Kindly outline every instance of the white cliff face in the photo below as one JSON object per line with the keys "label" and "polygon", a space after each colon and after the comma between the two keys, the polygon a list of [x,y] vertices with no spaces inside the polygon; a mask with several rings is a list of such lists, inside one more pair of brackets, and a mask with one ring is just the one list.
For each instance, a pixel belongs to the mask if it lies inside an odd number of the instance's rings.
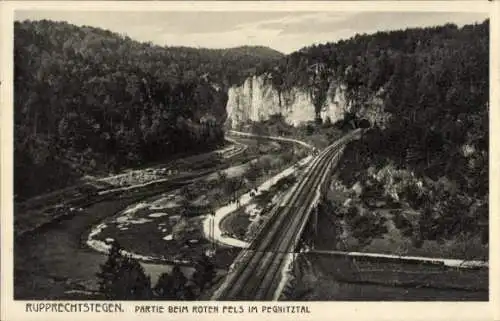
{"label": "white cliff face", "polygon": [[[271,82],[266,75],[248,77],[242,86],[236,87],[231,87],[228,92],[228,99],[226,108],[228,120],[233,128],[248,121],[262,121],[268,119],[272,115],[281,114],[287,123],[295,126],[315,119],[315,108],[308,89],[299,88],[295,87],[285,92],[280,92],[272,86]],[[331,80],[327,93],[325,103],[320,114],[324,121],[328,116],[332,123],[342,119],[345,113],[351,110],[351,106],[346,97],[346,89],[345,85],[336,80]],[[356,112],[359,117],[368,119],[372,124],[376,124],[382,128],[391,116],[384,111],[383,100],[383,88],[372,97]]]}
{"label": "white cliff face", "polygon": [[[288,123],[295,126],[301,123],[314,120],[315,116],[315,111],[314,106],[308,91],[303,89],[293,88],[289,91],[280,93],[271,85],[270,81],[266,81],[266,76],[254,76],[247,79],[243,85],[238,87],[231,87],[228,92],[227,113],[232,126],[234,127],[241,123],[249,120],[254,121],[266,120],[270,115],[277,114],[281,114]],[[328,91],[326,103],[322,110],[321,115],[324,120],[328,115],[333,123],[341,119],[348,108],[344,93],[344,89],[342,85],[331,85]]]}

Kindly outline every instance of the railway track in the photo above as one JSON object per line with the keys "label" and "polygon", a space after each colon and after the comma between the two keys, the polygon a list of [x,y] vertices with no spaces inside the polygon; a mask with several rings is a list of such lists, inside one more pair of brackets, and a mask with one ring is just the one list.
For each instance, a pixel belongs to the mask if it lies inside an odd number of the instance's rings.
{"label": "railway track", "polygon": [[346,142],[354,137],[357,131],[345,136],[321,152],[312,162],[306,170],[301,181],[289,195],[283,206],[278,205],[269,213],[270,217],[268,221],[259,232],[247,249],[242,250],[235,262],[235,266],[228,275],[225,281],[212,297],[213,300],[272,300],[275,296],[281,279],[279,275],[284,269],[287,262],[286,258],[288,254],[294,251],[301,233],[314,206],[315,199],[318,195],[318,188],[325,179],[327,173],[332,166],[333,162],[341,153]]}

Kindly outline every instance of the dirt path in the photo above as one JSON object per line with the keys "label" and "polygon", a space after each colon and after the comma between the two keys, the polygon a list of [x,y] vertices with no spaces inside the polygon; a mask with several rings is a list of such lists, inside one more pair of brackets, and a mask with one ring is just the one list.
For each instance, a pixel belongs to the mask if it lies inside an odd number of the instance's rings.
{"label": "dirt path", "polygon": [[[251,196],[250,192],[242,195],[239,199],[239,204],[231,203],[216,210],[214,216],[207,216],[203,224],[203,232],[206,238],[221,244],[229,246],[245,248],[249,246],[248,242],[227,236],[223,236],[223,232],[221,229],[221,223],[226,216],[234,212],[239,208],[248,204],[254,199],[254,197],[259,195],[263,192],[268,190],[281,179],[296,173],[296,165],[301,166],[309,162],[312,157],[308,156],[300,161],[296,164],[284,170],[261,184],[258,188],[258,192],[253,196]],[[211,233],[211,226],[215,227],[213,233]]]}
{"label": "dirt path", "polygon": [[[268,190],[280,180],[293,174],[297,171],[297,167],[308,163],[312,158],[311,156],[307,156],[295,164],[277,174],[264,182],[257,188],[258,192],[253,196],[249,193],[242,194],[237,203],[232,203],[224,206],[216,210],[214,216],[207,216],[203,224],[203,232],[206,238],[221,244],[229,246],[244,248],[248,247],[249,243],[235,238],[222,235],[225,233],[221,229],[221,223],[226,216],[234,212],[239,208],[248,204],[257,196],[263,192]],[[230,132],[235,135],[246,137],[261,137],[273,140],[291,142],[304,146],[308,148],[313,148],[313,146],[299,140],[281,137],[267,136],[261,136],[253,134],[231,130]],[[212,232],[212,226],[214,231]]]}

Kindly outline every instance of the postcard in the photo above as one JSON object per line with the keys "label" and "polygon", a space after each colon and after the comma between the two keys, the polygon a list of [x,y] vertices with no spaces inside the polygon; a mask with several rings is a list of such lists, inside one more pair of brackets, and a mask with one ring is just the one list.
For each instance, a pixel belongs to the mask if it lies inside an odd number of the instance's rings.
{"label": "postcard", "polygon": [[2,320],[74,320],[151,318],[157,320],[229,319],[368,320],[432,319],[495,320],[494,301],[498,302],[498,249],[495,184],[498,180],[494,133],[498,110],[498,2],[294,2],[149,2],[63,1],[49,2],[7,1],[2,3],[1,151],[2,257]]}

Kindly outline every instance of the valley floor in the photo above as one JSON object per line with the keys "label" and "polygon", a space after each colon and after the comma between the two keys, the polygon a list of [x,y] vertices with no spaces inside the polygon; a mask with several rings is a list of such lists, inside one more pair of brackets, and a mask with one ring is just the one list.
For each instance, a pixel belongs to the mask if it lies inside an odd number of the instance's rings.
{"label": "valley floor", "polygon": [[[103,254],[107,249],[106,241],[118,240],[123,247],[138,258],[154,284],[161,273],[170,271],[173,264],[182,266],[183,273],[188,277],[193,271],[191,258],[213,248],[213,240],[218,244],[215,259],[219,277],[223,277],[242,247],[246,247],[252,236],[252,230],[266,219],[259,215],[263,208],[272,206],[293,182],[283,183],[283,179],[294,176],[301,166],[286,167],[287,163],[283,161],[278,167],[268,170],[257,179],[258,192],[255,196],[241,187],[237,193],[239,201],[226,204],[232,200],[226,196],[216,204],[223,204],[215,210],[215,221],[204,211],[185,219],[181,211],[183,185],[191,186],[196,192],[195,203],[206,204],[213,202],[213,188],[208,182],[217,180],[220,174],[208,172],[180,185],[154,184],[163,177],[158,177],[158,168],[141,172],[151,174],[145,178],[134,171],[105,179],[119,191],[101,195],[102,200],[84,207],[78,213],[44,226],[15,240],[15,299],[99,299],[95,274],[106,258]],[[485,300],[488,294],[488,269],[470,270],[447,269],[399,263],[384,263],[352,259],[327,253],[337,241],[336,229],[331,220],[331,215],[321,215],[319,232],[314,241],[318,249],[324,249],[325,253],[308,253],[298,254],[281,300]],[[244,160],[239,164],[223,169],[228,177],[241,177],[247,170]],[[242,157],[247,149],[240,147],[226,150],[230,157]],[[283,148],[280,144],[268,143],[265,148],[279,156]],[[407,255],[412,253],[397,253],[392,249],[382,247],[378,252]],[[345,201],[346,196],[339,192],[335,195]],[[205,170],[203,162],[199,162],[201,173]],[[310,158],[306,157],[300,162],[305,165]],[[244,143],[252,146],[250,137]],[[136,182],[133,177],[139,177],[142,181]],[[354,246],[343,250],[357,250]],[[211,160],[206,163],[208,171]]]}
{"label": "valley floor", "polygon": [[[106,256],[88,247],[88,231],[97,226],[103,227],[103,222],[118,221],[113,228],[96,233],[94,241],[105,241],[110,238],[117,239],[125,249],[138,254],[146,271],[151,277],[153,285],[161,273],[169,271],[172,267],[171,263],[182,266],[183,271],[188,277],[192,272],[190,256],[194,256],[211,247],[211,243],[203,236],[203,220],[206,215],[194,216],[184,227],[176,226],[179,233],[188,235],[177,242],[179,246],[169,246],[172,229],[177,225],[172,219],[179,220],[178,208],[170,206],[172,195],[178,195],[180,188],[165,182],[149,184],[145,183],[143,173],[158,173],[147,169],[141,172],[133,171],[105,179],[119,191],[97,195],[98,200],[85,206],[71,215],[55,216],[43,216],[30,224],[36,227],[42,218],[48,221],[32,231],[26,229],[26,233],[15,240],[15,299],[85,299],[100,298],[95,292],[97,288],[95,275]],[[222,275],[238,253],[238,248],[219,246],[216,258],[216,264],[220,269],[218,274]],[[278,156],[283,149],[283,145],[269,141],[262,146],[268,154],[272,149]],[[225,161],[234,164],[236,159],[242,158],[242,165],[248,157],[241,154],[247,148],[238,150]],[[228,177],[241,175],[241,170],[235,171],[226,169]],[[206,184],[205,180],[215,177],[206,174],[198,187]],[[170,252],[185,258],[167,257]],[[153,182],[159,178],[151,175],[146,178]],[[187,185],[199,183],[201,178],[196,178]],[[154,253],[162,253],[163,259],[157,259]],[[272,175],[278,168],[268,171],[267,175]],[[134,181],[133,176],[141,178],[141,182]],[[197,197],[203,192],[197,189]],[[154,208],[147,211],[149,205]],[[194,169],[186,163],[187,168]],[[287,149],[291,143],[286,143]],[[197,165],[204,163],[196,161]],[[171,220],[173,225],[167,225]],[[151,238],[158,235],[158,239]]]}

